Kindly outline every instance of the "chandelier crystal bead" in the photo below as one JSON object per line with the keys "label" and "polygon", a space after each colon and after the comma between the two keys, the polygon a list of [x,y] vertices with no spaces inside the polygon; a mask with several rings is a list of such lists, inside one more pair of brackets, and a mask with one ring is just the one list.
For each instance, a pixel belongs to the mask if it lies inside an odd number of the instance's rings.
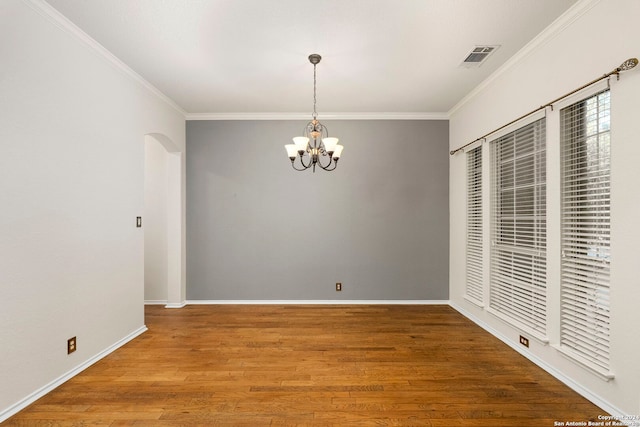
{"label": "chandelier crystal bead", "polygon": [[[314,76],[313,107],[312,120],[306,124],[303,133],[304,136],[298,136],[293,138],[294,144],[286,144],[285,147],[293,168],[298,171],[303,171],[311,168],[314,173],[317,165],[324,170],[330,171],[335,170],[344,146],[338,144],[339,139],[334,137],[329,137],[328,129],[317,119],[316,103],[317,99],[316,94],[316,65],[321,61],[321,56],[317,54],[311,54],[308,58],[310,62],[314,67]],[[297,158],[300,162],[295,162]]]}

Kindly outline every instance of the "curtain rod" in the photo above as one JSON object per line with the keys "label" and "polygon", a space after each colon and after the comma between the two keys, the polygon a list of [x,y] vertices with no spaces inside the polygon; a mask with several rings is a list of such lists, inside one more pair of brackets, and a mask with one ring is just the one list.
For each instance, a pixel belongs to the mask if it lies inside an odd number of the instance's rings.
{"label": "curtain rod", "polygon": [[513,120],[506,124],[501,126],[474,140],[454,150],[450,151],[450,156],[477,142],[484,139],[490,135],[499,131],[533,114],[547,107],[552,107],[557,102],[572,95],[577,92],[613,75],[615,75],[619,78],[620,73],[634,68],[638,63],[638,58],[630,58],[622,63],[622,64],[613,70],[583,85],[578,88],[559,97]]}

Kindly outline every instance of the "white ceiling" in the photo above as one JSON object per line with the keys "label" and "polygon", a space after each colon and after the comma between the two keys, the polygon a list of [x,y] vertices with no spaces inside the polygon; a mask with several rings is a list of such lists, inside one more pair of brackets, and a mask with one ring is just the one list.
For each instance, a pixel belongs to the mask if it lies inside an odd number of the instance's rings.
{"label": "white ceiling", "polygon": [[[575,0],[182,0],[46,0],[51,5],[112,53],[189,113],[304,113],[312,111],[313,68],[307,58],[310,53],[320,53],[323,58],[318,67],[318,112],[345,113],[445,113],[488,76],[570,7]],[[475,45],[502,45],[480,68],[464,68],[459,65]]]}

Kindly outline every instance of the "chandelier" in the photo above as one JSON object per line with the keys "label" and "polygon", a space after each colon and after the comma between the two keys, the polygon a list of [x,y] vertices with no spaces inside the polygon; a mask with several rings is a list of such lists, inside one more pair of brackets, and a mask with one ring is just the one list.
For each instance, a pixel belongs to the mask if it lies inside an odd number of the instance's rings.
{"label": "chandelier", "polygon": [[[330,137],[327,128],[317,120],[316,101],[316,65],[321,61],[321,56],[317,54],[311,54],[308,58],[314,69],[313,112],[311,121],[305,125],[303,136],[298,136],[293,138],[294,144],[287,144],[285,147],[293,168],[298,171],[303,171],[311,168],[314,173],[317,166],[328,171],[336,169],[338,161],[341,155],[343,149],[343,145],[338,145],[338,138]],[[297,157],[300,162],[295,162]]]}

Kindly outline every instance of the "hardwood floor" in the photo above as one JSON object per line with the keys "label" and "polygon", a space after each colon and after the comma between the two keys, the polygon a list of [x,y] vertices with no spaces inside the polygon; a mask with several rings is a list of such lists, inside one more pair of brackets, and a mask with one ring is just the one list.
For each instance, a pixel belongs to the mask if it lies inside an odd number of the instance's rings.
{"label": "hardwood floor", "polygon": [[111,354],[5,422],[6,426],[270,426],[429,426],[438,427],[471,426],[501,427],[552,426],[556,422],[596,420],[602,411],[448,306],[371,306],[217,305],[168,310],[160,306],[146,306],[146,323],[150,331]]}

